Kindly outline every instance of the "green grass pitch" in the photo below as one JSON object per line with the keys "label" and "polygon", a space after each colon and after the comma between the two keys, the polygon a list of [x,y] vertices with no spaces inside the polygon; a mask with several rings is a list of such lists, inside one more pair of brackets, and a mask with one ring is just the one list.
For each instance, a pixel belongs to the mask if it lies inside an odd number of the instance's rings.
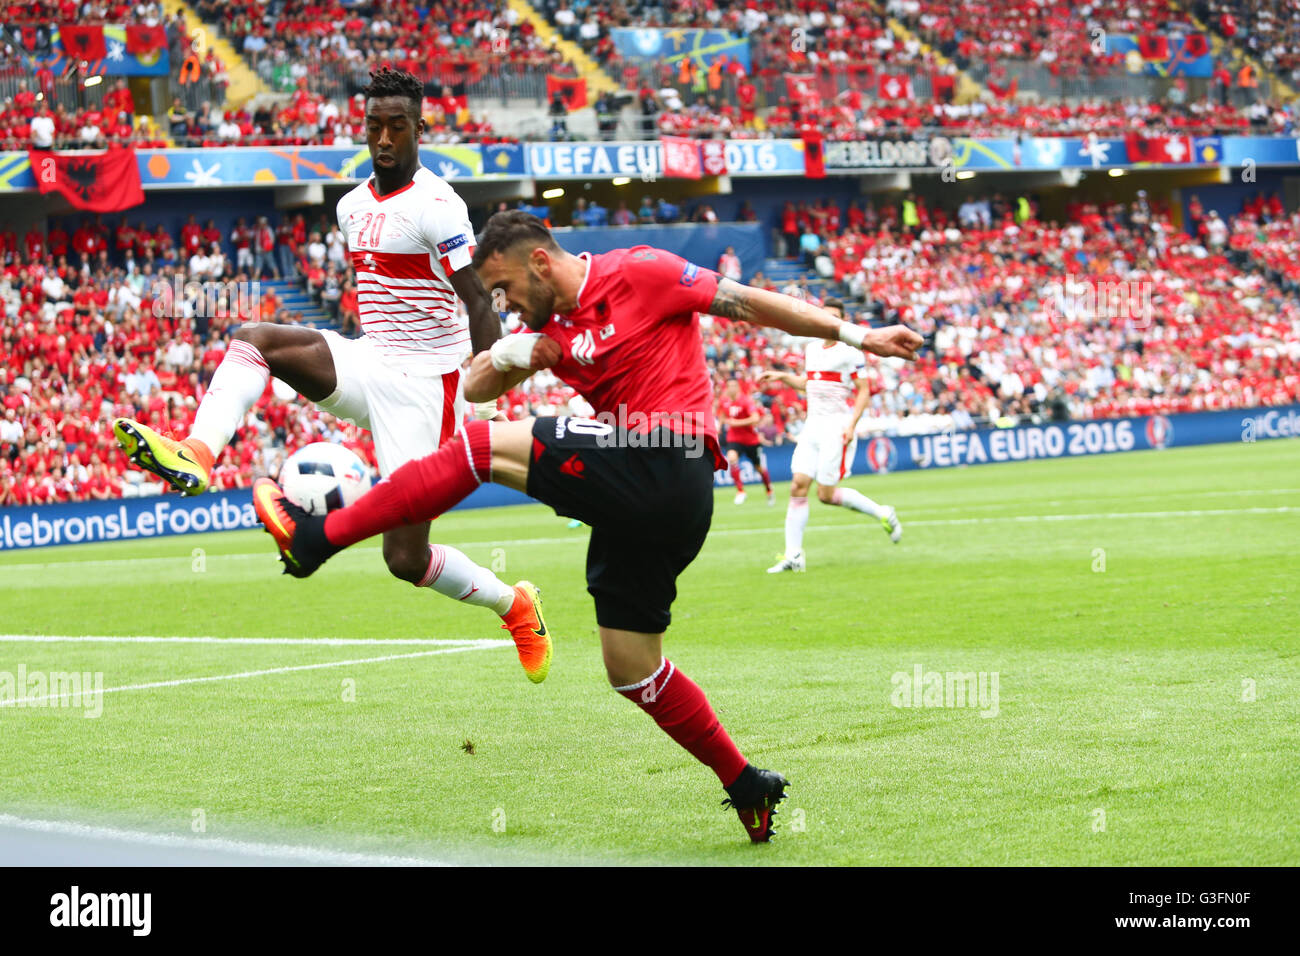
{"label": "green grass pitch", "polygon": [[[216,638],[493,639],[505,636],[494,616],[390,579],[373,542],[339,556],[308,582],[281,576],[268,537],[256,531],[0,554],[0,671],[102,671],[106,688],[251,674],[106,693],[97,720],[68,708],[0,708],[0,813],[194,836],[264,840],[449,861],[716,864],[1300,864],[1300,441],[1273,442],[852,478],[849,484],[897,508],[906,528],[899,546],[863,516],[813,503],[806,574],[766,575],[781,546],[786,489],[770,510],[757,490],[741,508],[719,489],[712,536],[681,582],[666,653],[704,688],[737,743],[755,764],[782,770],[793,782],[774,843],[751,847],[714,777],[605,684],[583,571],[586,535],[539,506],[454,513],[434,523],[435,538],[540,586],[557,645],[548,682],[529,685],[509,646],[430,654],[431,646],[16,642],[13,635],[211,636]],[[921,671],[997,674],[998,706],[899,706],[894,675]]]}

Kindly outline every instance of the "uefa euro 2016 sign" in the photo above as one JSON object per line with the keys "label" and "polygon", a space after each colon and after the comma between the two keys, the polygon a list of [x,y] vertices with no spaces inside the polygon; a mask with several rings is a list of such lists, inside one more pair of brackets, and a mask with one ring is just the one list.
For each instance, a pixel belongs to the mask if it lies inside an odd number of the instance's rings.
{"label": "uefa euro 2016 sign", "polygon": [[1001,429],[982,429],[903,437],[878,436],[867,442],[866,468],[874,472],[934,468],[1093,455],[1191,445],[1233,442],[1251,442],[1279,438],[1300,437],[1300,405],[1263,409],[1248,409],[1050,424]]}

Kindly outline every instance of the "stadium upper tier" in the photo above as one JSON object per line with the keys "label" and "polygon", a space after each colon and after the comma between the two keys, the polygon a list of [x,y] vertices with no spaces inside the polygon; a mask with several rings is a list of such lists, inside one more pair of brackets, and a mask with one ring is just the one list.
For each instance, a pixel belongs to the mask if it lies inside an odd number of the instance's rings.
{"label": "stadium upper tier", "polygon": [[[913,367],[872,362],[873,400],[864,428],[904,433],[1062,415],[1080,418],[1284,404],[1300,399],[1300,214],[1285,216],[1277,196],[1256,196],[1230,221],[1199,213],[1187,232],[1175,230],[1159,205],[1071,206],[1064,226],[1011,215],[1014,205],[996,194],[951,209],[920,207],[921,223],[904,232],[896,205],[838,208],[832,201],[786,211],[792,228],[822,232],[837,283],[874,311],[934,335],[935,348]],[[245,320],[296,321],[274,293],[213,316],[153,306],[154,283],[194,277],[195,260],[181,258],[194,248],[212,277],[247,279],[228,236],[188,223],[177,237],[144,224],[111,231],[88,219],[74,229],[55,223],[50,233],[0,234],[0,505],[157,492],[128,469],[112,438],[110,420],[123,414],[184,435],[234,327]],[[321,437],[343,442],[373,461],[368,435],[298,401],[284,402],[268,391],[219,463],[213,487],[243,487],[285,453]],[[704,316],[701,325],[706,358],[718,381],[737,375],[750,390],[758,368],[798,366],[797,344],[771,332]],[[279,286],[285,300],[318,294],[328,246],[296,217],[278,230],[292,284]],[[573,391],[542,372],[503,401],[511,417],[579,410]],[[802,425],[802,398],[790,389],[759,389],[764,412],[761,432],[774,443],[792,439]],[[1098,282],[1120,282],[1143,305],[1124,318],[1102,317],[1087,288]],[[348,277],[339,310],[344,322],[355,322],[355,293]],[[811,299],[807,283],[791,279],[781,290]],[[129,276],[121,264],[126,247],[141,254]],[[748,281],[773,286],[758,273]],[[214,242],[222,255],[204,255]],[[316,233],[331,231],[323,218]]]}
{"label": "stadium upper tier", "polygon": [[502,71],[537,74],[574,72],[561,52],[546,44],[529,23],[503,2],[480,0],[445,0],[439,3],[392,2],[314,3],[307,0],[234,0],[200,0],[195,6],[203,20],[216,24],[268,83],[278,71],[286,71],[293,80],[303,77],[336,81],[344,77],[364,79],[369,70],[387,62],[436,84],[471,83]]}

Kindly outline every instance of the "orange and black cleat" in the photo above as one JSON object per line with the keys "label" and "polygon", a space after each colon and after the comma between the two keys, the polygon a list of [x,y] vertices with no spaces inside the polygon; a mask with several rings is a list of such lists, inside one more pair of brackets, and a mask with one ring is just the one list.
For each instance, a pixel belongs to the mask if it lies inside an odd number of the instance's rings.
{"label": "orange and black cleat", "polygon": [[300,578],[306,578],[316,571],[325,561],[340,549],[330,544],[324,532],[325,517],[310,514],[287,498],[277,484],[269,478],[260,478],[254,483],[252,491],[255,510],[266,531],[272,535],[280,552],[284,572]]}
{"label": "orange and black cleat", "polygon": [[723,801],[723,806],[735,809],[751,841],[757,843],[765,843],[771,840],[774,830],[774,818],[777,812],[777,806],[786,796],[785,792],[788,782],[781,774],[774,771],[759,769],[749,763],[734,784],[725,788],[729,797]]}
{"label": "orange and black cleat", "polygon": [[514,586],[515,600],[511,608],[503,617],[503,628],[509,630],[515,642],[519,659],[529,680],[535,683],[544,681],[549,672],[553,650],[552,639],[544,619],[540,590],[529,581],[521,580]]}

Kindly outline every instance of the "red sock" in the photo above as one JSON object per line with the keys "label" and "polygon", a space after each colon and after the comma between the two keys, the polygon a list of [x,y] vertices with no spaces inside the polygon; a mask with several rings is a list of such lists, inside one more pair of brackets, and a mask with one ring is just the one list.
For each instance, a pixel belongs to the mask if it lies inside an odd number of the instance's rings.
{"label": "red sock", "polygon": [[715,772],[725,787],[734,783],[748,763],[717,718],[702,690],[666,658],[656,673],[637,684],[616,689],[652,717],[661,728],[680,745]]}
{"label": "red sock", "polygon": [[352,506],[333,511],[325,519],[325,536],[337,547],[346,547],[387,530],[436,518],[469,495],[484,481],[490,481],[491,451],[490,422],[473,420],[459,433],[434,453],[404,464],[375,486]]}
{"label": "red sock", "polygon": [[730,467],[730,474],[738,491],[743,493],[744,489],[744,485],[741,476],[740,470],[737,464],[732,464]]}
{"label": "red sock", "polygon": [[760,470],[760,474],[766,490],[769,494],[773,491],[769,471],[765,467]]}

